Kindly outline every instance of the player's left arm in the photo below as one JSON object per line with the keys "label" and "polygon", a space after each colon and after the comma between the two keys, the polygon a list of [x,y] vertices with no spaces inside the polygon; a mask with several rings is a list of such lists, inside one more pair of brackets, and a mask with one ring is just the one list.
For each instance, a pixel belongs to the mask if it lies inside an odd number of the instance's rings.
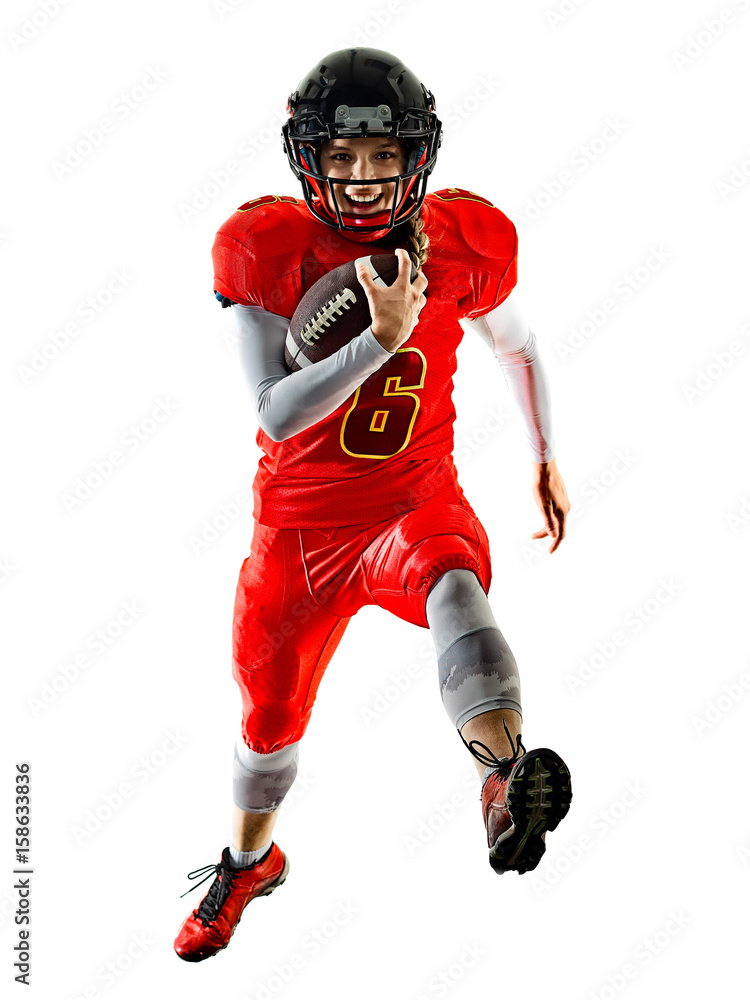
{"label": "player's left arm", "polygon": [[548,381],[539,354],[536,339],[525,320],[516,298],[512,294],[491,311],[477,318],[463,320],[464,324],[479,334],[491,348],[502,369],[511,394],[522,414],[528,440],[534,456],[533,492],[535,501],[544,518],[544,528],[534,533],[532,538],[551,538],[550,554],[556,550],[565,536],[566,520],[570,507],[570,502],[555,460]]}

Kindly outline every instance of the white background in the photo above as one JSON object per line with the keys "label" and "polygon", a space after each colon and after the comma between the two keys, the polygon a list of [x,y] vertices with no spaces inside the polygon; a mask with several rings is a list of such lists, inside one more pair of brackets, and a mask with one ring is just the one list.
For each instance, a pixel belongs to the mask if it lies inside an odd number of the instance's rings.
{"label": "white background", "polygon": [[[31,761],[33,792],[33,995],[43,998],[154,996],[251,998],[555,996],[561,1000],[735,993],[744,978],[750,838],[744,756],[749,684],[746,571],[750,533],[750,474],[746,468],[750,131],[746,113],[750,4],[702,0],[479,3],[378,0],[331,6],[310,3],[110,2],[49,0],[3,5],[3,195],[0,219],[5,345],[1,379],[3,459],[0,609],[4,625],[0,875],[0,982],[15,985],[12,786],[15,761]],[[497,367],[479,341],[462,344],[455,393],[460,480],[493,542],[492,606],[521,668],[527,748],[550,745],[565,758],[573,775],[574,803],[535,874],[496,876],[489,867],[473,766],[442,708],[428,634],[369,607],[354,619],[327,674],[302,749],[300,779],[275,829],[292,867],[285,887],[249,908],[228,950],[203,965],[185,965],[171,952],[174,933],[209,883],[183,900],[187,872],[216,861],[229,836],[232,749],[241,707],[229,665],[234,584],[253,529],[246,496],[257,460],[254,415],[232,342],[233,316],[213,301],[210,250],[214,232],[241,202],[268,193],[299,194],[277,139],[287,94],[325,52],[366,41],[399,54],[436,95],[446,135],[431,187],[464,186],[493,200],[520,228],[520,296],[539,340],[552,387],[558,461],[577,512],[561,549],[551,557],[529,540],[541,523],[530,494],[530,456]],[[115,449],[124,457],[85,500],[64,501]],[[85,141],[105,118],[114,124],[95,147]],[[80,163],[59,168],[80,143]]]}

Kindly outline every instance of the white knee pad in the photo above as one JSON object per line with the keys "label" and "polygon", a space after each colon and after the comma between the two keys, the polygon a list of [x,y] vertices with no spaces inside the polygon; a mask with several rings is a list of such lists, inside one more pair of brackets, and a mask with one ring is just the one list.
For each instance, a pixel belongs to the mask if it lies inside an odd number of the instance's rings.
{"label": "white knee pad", "polygon": [[297,773],[299,743],[289,744],[281,749],[269,754],[259,754],[247,747],[240,736],[235,746],[233,776],[233,798],[236,806],[246,812],[266,813],[274,811],[281,803],[294,781]]}

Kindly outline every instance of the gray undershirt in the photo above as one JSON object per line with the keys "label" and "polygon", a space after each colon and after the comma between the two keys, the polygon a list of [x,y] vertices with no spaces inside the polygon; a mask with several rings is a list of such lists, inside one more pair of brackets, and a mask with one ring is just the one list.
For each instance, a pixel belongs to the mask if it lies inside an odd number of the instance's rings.
{"label": "gray undershirt", "polygon": [[[328,358],[290,374],[284,362],[284,348],[290,320],[257,307],[235,304],[232,309],[238,317],[240,352],[245,372],[252,391],[260,426],[273,441],[282,441],[312,426],[330,414],[393,355],[378,343],[370,327]],[[554,455],[548,384],[538,353],[535,335],[529,330],[512,296],[493,311],[477,319],[461,321],[465,328],[474,330],[491,348],[500,365],[512,396],[522,415],[528,440],[536,463],[550,462]]]}
{"label": "gray undershirt", "polygon": [[244,367],[255,401],[260,426],[273,441],[283,441],[325,418],[347,399],[364,381],[394,355],[379,344],[369,327],[361,334],[328,358],[290,374],[284,362],[284,347],[290,320],[256,307],[236,305],[232,308],[238,314],[240,333],[240,351]]}

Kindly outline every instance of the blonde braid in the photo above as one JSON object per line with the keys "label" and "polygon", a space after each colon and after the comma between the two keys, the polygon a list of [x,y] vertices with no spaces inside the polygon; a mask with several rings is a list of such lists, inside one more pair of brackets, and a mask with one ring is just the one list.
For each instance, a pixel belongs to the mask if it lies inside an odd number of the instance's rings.
{"label": "blonde braid", "polygon": [[424,230],[424,221],[420,212],[409,221],[410,231],[407,239],[411,247],[409,254],[414,265],[418,271],[420,271],[428,256],[429,237]]}

